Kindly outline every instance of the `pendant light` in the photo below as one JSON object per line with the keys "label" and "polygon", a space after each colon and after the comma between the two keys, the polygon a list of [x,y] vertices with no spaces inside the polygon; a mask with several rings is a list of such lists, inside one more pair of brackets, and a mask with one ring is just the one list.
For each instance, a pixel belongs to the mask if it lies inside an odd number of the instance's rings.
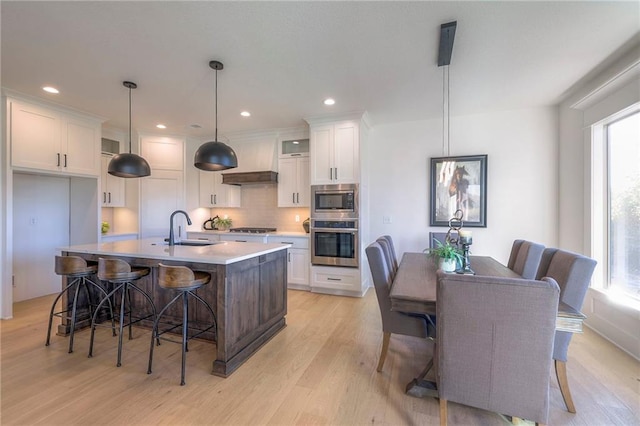
{"label": "pendant light", "polygon": [[449,89],[450,85],[449,74],[449,67],[451,60],[456,29],[457,27],[457,21],[441,24],[438,58],[438,67],[443,67],[443,148],[443,156],[450,156],[450,96]]}
{"label": "pendant light", "polygon": [[121,153],[114,156],[111,160],[108,166],[108,173],[115,176],[125,178],[133,178],[149,176],[151,172],[148,162],[143,158],[135,154],[131,153],[131,133],[131,90],[137,88],[137,84],[124,80],[123,85],[129,89],[129,153]]}
{"label": "pendant light", "polygon": [[209,66],[216,71],[215,84],[215,140],[207,142],[201,145],[195,153],[194,164],[198,169],[209,171],[219,171],[237,167],[237,156],[233,149],[224,143],[218,141],[217,135],[218,131],[217,124],[217,80],[218,70],[223,69],[223,64],[218,61],[210,61]]}

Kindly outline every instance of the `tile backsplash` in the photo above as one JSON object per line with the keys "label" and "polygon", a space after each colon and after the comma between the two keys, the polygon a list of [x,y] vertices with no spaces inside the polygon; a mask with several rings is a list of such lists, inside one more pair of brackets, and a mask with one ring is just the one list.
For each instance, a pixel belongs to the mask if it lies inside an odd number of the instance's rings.
{"label": "tile backsplash", "polygon": [[[309,217],[309,208],[281,208],[277,207],[277,186],[272,184],[266,184],[262,185],[248,185],[242,186],[242,208],[237,208],[211,209],[211,216],[219,215],[222,218],[225,214],[233,220],[232,227],[275,227],[278,231],[293,232],[304,232],[302,222]],[[299,222],[294,221],[297,214],[299,217]]]}

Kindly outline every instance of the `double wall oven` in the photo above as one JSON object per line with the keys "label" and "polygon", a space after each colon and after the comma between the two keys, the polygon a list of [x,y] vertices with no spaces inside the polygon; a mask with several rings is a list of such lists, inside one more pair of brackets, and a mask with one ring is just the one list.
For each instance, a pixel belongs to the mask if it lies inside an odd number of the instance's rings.
{"label": "double wall oven", "polygon": [[316,265],[354,267],[359,267],[358,204],[358,184],[336,184],[334,185],[312,185],[311,190],[311,222],[310,226],[311,248],[311,264]]}

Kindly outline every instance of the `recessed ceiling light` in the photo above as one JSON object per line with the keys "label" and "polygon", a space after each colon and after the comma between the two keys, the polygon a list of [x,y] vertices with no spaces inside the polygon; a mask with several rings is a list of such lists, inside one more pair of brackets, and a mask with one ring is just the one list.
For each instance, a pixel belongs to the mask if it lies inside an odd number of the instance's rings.
{"label": "recessed ceiling light", "polygon": [[162,124],[157,124],[156,127],[160,129],[166,129],[166,125]]}
{"label": "recessed ceiling light", "polygon": [[240,114],[241,116],[246,117],[250,117],[251,115],[251,113],[247,111],[242,111]]}
{"label": "recessed ceiling light", "polygon": [[53,87],[49,86],[45,86],[44,88],[43,86],[43,90],[49,93],[56,94],[60,93],[59,92],[59,90]]}
{"label": "recessed ceiling light", "polygon": [[324,100],[324,104],[327,105],[333,105],[335,104],[335,100],[331,98],[328,98]]}

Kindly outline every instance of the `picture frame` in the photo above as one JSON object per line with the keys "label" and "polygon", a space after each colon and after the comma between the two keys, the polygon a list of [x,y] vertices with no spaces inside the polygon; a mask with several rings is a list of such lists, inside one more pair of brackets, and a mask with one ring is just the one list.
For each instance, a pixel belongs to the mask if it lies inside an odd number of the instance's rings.
{"label": "picture frame", "polygon": [[449,227],[449,221],[455,214],[457,210],[462,210],[463,227],[487,227],[487,167],[488,155],[475,155],[473,156],[435,157],[430,159],[430,226],[439,227]]}

